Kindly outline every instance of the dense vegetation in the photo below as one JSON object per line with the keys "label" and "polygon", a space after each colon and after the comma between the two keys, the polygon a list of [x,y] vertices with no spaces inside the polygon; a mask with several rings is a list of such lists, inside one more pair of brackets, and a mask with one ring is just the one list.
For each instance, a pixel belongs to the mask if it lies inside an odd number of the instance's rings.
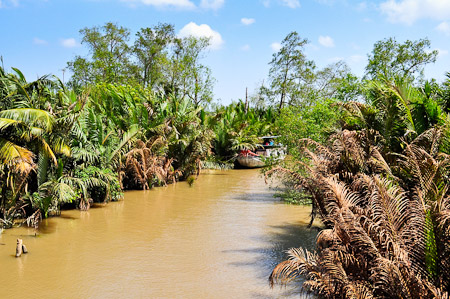
{"label": "dense vegetation", "polygon": [[62,205],[87,210],[92,203],[118,200],[125,189],[147,189],[189,178],[190,183],[203,167],[231,167],[238,149],[255,147],[259,136],[271,133],[275,119],[274,109],[249,107],[249,103],[237,102],[226,107],[204,108],[211,101],[212,89],[209,69],[200,63],[209,40],[191,37],[180,39],[175,36],[173,26],[162,24],[139,31],[133,45],[128,45],[129,30],[108,22],[105,26],[82,29],[83,41],[91,50],[89,57],[76,57],[67,64],[73,75],[67,85],[57,78],[47,75],[29,83],[19,69],[13,68],[10,74],[0,67],[0,218],[2,227],[11,227],[16,219],[25,219],[29,225],[37,226],[41,218],[59,214]]}
{"label": "dense vegetation", "polygon": [[261,134],[268,132],[269,123],[273,121],[271,111],[245,107],[242,102],[225,107],[218,107],[215,112],[208,112],[187,98],[181,98],[171,94],[160,94],[139,86],[100,83],[85,89],[79,94],[66,88],[60,81],[44,77],[28,83],[18,69],[9,75],[1,69],[0,85],[2,97],[0,116],[1,202],[0,215],[4,226],[12,226],[14,218],[28,218],[28,222],[36,225],[39,219],[59,212],[61,205],[71,205],[87,210],[92,202],[104,202],[120,198],[122,189],[145,189],[166,184],[198,173],[207,160],[218,166],[233,158],[238,148],[253,147]]}
{"label": "dense vegetation", "polygon": [[[296,134],[297,140],[293,142],[297,148],[296,162],[270,170],[267,175],[282,175],[290,184],[291,188],[309,199],[312,204],[312,220],[319,215],[325,227],[318,236],[316,252],[312,252],[299,248],[289,249],[289,259],[279,264],[273,271],[270,277],[271,283],[286,283],[302,276],[304,289],[326,298],[447,298],[450,287],[449,271],[450,263],[450,197],[449,189],[450,119],[448,113],[448,90],[450,78],[441,85],[431,81],[425,81],[422,74],[423,66],[436,58],[423,50],[429,41],[408,42],[399,46],[392,38],[376,44],[367,67],[366,79],[360,82],[359,94],[355,101],[335,101],[332,105],[335,109],[335,118],[323,123],[327,128],[316,128],[307,124],[311,110],[301,110],[308,117],[291,120],[313,130],[315,134]],[[317,118],[328,111],[319,105],[314,105]]]}
{"label": "dense vegetation", "polygon": [[231,164],[239,149],[254,149],[261,135],[281,134],[283,143],[289,147],[290,157],[283,165],[267,170],[266,175],[282,175],[289,191],[312,205],[312,221],[318,214],[326,228],[319,234],[316,253],[298,249],[290,249],[290,259],[277,266],[270,277],[272,283],[285,283],[303,275],[305,289],[325,297],[447,298],[450,287],[450,227],[449,172],[450,158],[450,78],[442,84],[424,78],[423,67],[436,61],[438,51],[431,51],[428,39],[399,43],[392,38],[377,42],[370,54],[365,76],[361,79],[352,74],[344,62],[334,63],[320,70],[303,52],[307,42],[295,32],[288,34],[270,62],[269,83],[258,88],[250,98],[227,106],[214,105],[212,89],[214,80],[208,67],[201,62],[209,43],[208,39],[176,36],[172,25],[166,24],[141,29],[131,44],[129,30],[111,22],[101,27],[81,29],[83,43],[90,51],[87,57],[77,56],[66,65],[73,74],[67,86],[57,78],[45,76],[29,83],[18,68],[8,72],[0,67],[0,226],[11,227],[18,218],[35,227],[42,218],[58,214],[63,206],[87,210],[92,203],[118,200],[126,189],[147,189],[186,179],[192,184],[195,176],[203,167],[225,167]]}

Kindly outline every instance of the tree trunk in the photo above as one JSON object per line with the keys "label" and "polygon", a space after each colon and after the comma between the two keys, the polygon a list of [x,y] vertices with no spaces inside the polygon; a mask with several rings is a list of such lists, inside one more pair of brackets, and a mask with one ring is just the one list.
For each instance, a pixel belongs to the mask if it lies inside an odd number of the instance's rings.
{"label": "tree trunk", "polygon": [[246,91],[245,102],[245,113],[247,113],[248,109],[248,87],[246,87]]}
{"label": "tree trunk", "polygon": [[15,257],[20,257],[22,255],[23,249],[23,243],[22,239],[17,239],[16,253]]}
{"label": "tree trunk", "polygon": [[289,69],[289,65],[286,65],[286,68],[283,81],[282,84],[282,90],[281,97],[280,101],[279,110],[281,110],[283,106],[286,93],[286,88],[287,80]]}

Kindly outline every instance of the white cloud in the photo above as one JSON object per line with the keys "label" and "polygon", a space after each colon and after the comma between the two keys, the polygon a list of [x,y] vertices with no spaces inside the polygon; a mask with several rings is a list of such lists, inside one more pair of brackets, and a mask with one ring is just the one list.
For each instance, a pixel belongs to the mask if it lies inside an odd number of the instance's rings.
{"label": "white cloud", "polygon": [[439,24],[435,29],[447,35],[448,36],[450,36],[450,24],[447,22],[443,22]]}
{"label": "white cloud", "polygon": [[328,62],[332,63],[336,63],[344,60],[344,57],[333,57],[329,59],[328,58]]}
{"label": "white cloud", "polygon": [[217,10],[221,8],[224,4],[225,0],[202,0],[200,4],[200,8],[201,7],[205,9],[208,9]]}
{"label": "white cloud", "polygon": [[255,23],[255,19],[253,18],[242,18],[241,21],[242,24],[246,25],[250,25],[254,23]]}
{"label": "white cloud", "polygon": [[62,46],[67,48],[71,48],[79,46],[79,45],[75,39],[73,38],[66,38],[68,39],[63,39],[61,40],[61,44]]}
{"label": "white cloud", "polygon": [[438,52],[438,56],[440,57],[446,55],[448,55],[449,51],[447,50],[440,49],[436,49]]}
{"label": "white cloud", "polygon": [[319,40],[318,38],[319,44],[320,44],[325,47],[330,47],[330,48],[335,46],[334,44],[334,40],[329,36],[319,36]]}
{"label": "white cloud", "polygon": [[210,47],[212,50],[216,50],[220,49],[224,42],[219,32],[212,30],[210,26],[206,24],[197,25],[196,23],[192,22],[186,25],[180,30],[179,35],[181,37],[186,37],[190,36],[199,37],[205,37],[210,38]]}
{"label": "white cloud", "polygon": [[[275,2],[279,3],[278,4],[292,8],[297,8],[301,7],[299,0],[276,0]],[[272,0],[261,0],[262,3],[264,7],[269,8],[271,5]]]}
{"label": "white cloud", "polygon": [[271,49],[275,52],[278,52],[282,47],[282,45],[278,42],[274,42],[270,45]]}
{"label": "white cloud", "polygon": [[0,0],[0,9],[2,8],[11,7],[15,7],[19,6],[19,0]]}
{"label": "white cloud", "polygon": [[315,1],[321,4],[328,5],[332,6],[330,5],[332,5],[337,1],[335,0],[317,0]]}
{"label": "white cloud", "polygon": [[366,59],[366,57],[362,55],[353,55],[351,56],[350,56],[348,60],[349,60],[349,62],[356,64],[358,64],[362,62]]}
{"label": "white cloud", "polygon": [[404,23],[409,25],[413,24],[416,20],[428,18],[433,19],[442,20],[450,18],[450,1],[446,0],[388,0],[380,4],[380,8],[383,14],[387,16],[389,21],[393,23]]}
{"label": "white cloud", "polygon": [[366,11],[368,7],[367,3],[364,1],[356,5],[356,10],[362,12],[362,11]]}
{"label": "white cloud", "polygon": [[37,45],[47,45],[48,43],[47,41],[40,39],[35,37],[34,39],[33,37],[33,43]]}
{"label": "white cloud", "polygon": [[241,47],[242,52],[243,51],[248,51],[252,48],[249,47],[251,46],[247,44]]}
{"label": "white cloud", "polygon": [[437,48],[433,50],[427,50],[425,51],[428,55],[429,54],[433,51],[436,50],[438,51],[438,57],[441,57],[447,55],[449,53],[448,50],[445,50]]}
{"label": "white cloud", "polygon": [[315,51],[321,50],[319,49],[321,48],[317,46],[317,45],[310,43],[309,43],[304,47],[308,49],[308,50]]}
{"label": "white cloud", "polygon": [[285,6],[292,8],[299,8],[301,6],[299,0],[281,0],[281,3]]}
{"label": "white cloud", "polygon": [[192,9],[196,7],[194,3],[189,0],[121,0],[121,1],[133,4],[136,2],[141,2],[142,4],[161,8],[172,7],[182,9]]}

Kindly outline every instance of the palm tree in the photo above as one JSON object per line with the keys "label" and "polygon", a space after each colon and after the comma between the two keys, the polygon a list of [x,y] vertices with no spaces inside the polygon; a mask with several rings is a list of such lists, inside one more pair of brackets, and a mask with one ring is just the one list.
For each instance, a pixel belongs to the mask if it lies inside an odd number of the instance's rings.
{"label": "palm tree", "polygon": [[[2,208],[1,214],[5,216],[6,211],[10,206],[14,206],[18,196],[25,185],[31,171],[36,169],[35,156],[42,154],[52,157],[56,164],[55,154],[53,150],[46,141],[47,134],[51,132],[54,121],[53,117],[45,111],[37,109],[22,108],[20,109],[12,109],[0,111],[0,130],[1,134],[0,141],[0,161],[4,172],[10,180],[3,183],[2,190],[1,204]],[[11,190],[11,196],[6,195],[8,185]],[[7,196],[10,202],[7,203]]]}
{"label": "palm tree", "polygon": [[138,140],[133,148],[125,155],[126,161],[124,167],[124,175],[127,179],[129,187],[135,186],[144,190],[147,190],[151,188],[155,185],[163,185],[170,181],[174,182],[181,173],[172,168],[173,158],[168,158],[164,155],[161,155],[161,149],[167,147],[167,141],[160,137],[144,142],[142,140]]}
{"label": "palm tree", "polygon": [[[450,161],[448,157],[439,156],[438,150],[440,134],[438,130],[432,129],[418,136],[413,143],[407,145],[397,165],[389,167],[378,153],[369,157],[367,167],[375,167],[369,172],[363,168],[354,174],[335,163],[357,163],[358,157],[363,157],[362,147],[355,149],[348,160],[337,162],[335,157],[342,156],[344,152],[337,153],[335,148],[324,148],[316,150],[316,154],[310,152],[312,159],[311,178],[298,177],[298,188],[305,188],[319,204],[322,219],[329,229],[322,232],[317,239],[318,250],[316,254],[299,249],[291,249],[289,253],[290,259],[275,267],[270,279],[272,283],[279,282],[285,283],[294,279],[299,275],[306,277],[303,288],[330,299],[339,294],[347,298],[362,297],[401,298],[407,297],[418,298],[445,297],[449,286],[449,279],[442,273],[447,273],[449,263],[448,256],[450,248],[448,213],[450,213],[448,183],[445,173],[446,167]],[[397,167],[401,168],[396,171],[391,169]]]}
{"label": "palm tree", "polygon": [[214,141],[214,150],[216,154],[222,157],[230,158],[235,156],[237,151],[241,149],[255,149],[260,141],[258,137],[261,137],[270,133],[273,128],[273,124],[275,117],[271,108],[265,109],[251,108],[247,109],[244,103],[241,101],[239,102],[217,110],[214,123],[212,124],[216,137]]}
{"label": "palm tree", "polygon": [[306,172],[300,173],[278,167],[266,175],[276,173],[288,176],[296,188],[309,195],[313,204],[313,216],[318,213],[326,227],[317,237],[317,252],[309,252],[302,249],[290,249],[288,260],[280,264],[274,269],[270,279],[272,284],[277,282],[286,283],[300,276],[306,277],[303,288],[327,298],[341,297],[350,298],[448,298],[450,282],[445,273],[449,270],[450,238],[448,176],[450,157],[443,153],[448,147],[449,142],[448,125],[436,104],[438,103],[426,90],[420,91],[403,82],[392,84],[372,82],[370,105],[353,102],[341,104],[346,114],[344,128],[332,135],[325,145],[309,140],[301,140],[299,145],[310,160],[304,166]]}

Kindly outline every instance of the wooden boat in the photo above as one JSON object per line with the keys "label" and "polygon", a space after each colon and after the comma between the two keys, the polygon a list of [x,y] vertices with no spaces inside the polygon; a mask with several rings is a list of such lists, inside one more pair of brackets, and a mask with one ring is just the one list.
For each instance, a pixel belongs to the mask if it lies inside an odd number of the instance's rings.
{"label": "wooden boat", "polygon": [[248,168],[257,168],[264,167],[266,163],[262,160],[260,156],[256,155],[257,156],[252,156],[252,155],[245,152],[245,150],[242,150],[239,154],[237,158],[237,162],[242,166]]}
{"label": "wooden boat", "polygon": [[255,151],[245,150],[241,150],[237,158],[237,162],[242,166],[248,168],[258,168],[266,166],[270,162],[274,162],[279,161],[284,159],[286,154],[286,148],[279,144],[274,144],[273,140],[280,136],[262,136],[263,142]]}

